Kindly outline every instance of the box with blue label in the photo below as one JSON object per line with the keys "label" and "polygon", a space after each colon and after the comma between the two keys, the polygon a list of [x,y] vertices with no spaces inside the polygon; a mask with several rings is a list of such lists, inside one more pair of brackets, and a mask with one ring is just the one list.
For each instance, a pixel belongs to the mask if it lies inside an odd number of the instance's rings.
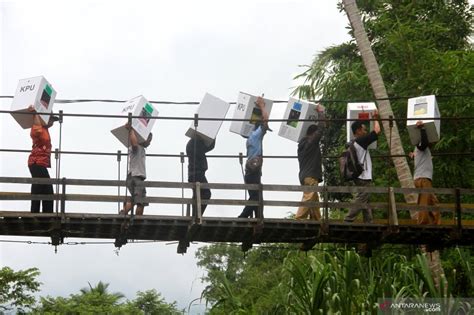
{"label": "box with blue label", "polygon": [[[282,122],[279,131],[278,135],[293,141],[298,142],[304,137],[309,126],[313,124],[322,126],[323,124],[316,119],[322,119],[322,117],[317,110],[317,105],[306,101],[290,98],[283,118],[287,120]],[[319,105],[323,110],[325,110],[323,106]],[[307,121],[301,121],[303,120],[309,120]],[[313,120],[315,121],[308,121]]]}
{"label": "box with blue label", "polygon": [[[351,127],[355,120],[363,121],[367,128],[367,132],[370,133],[373,129],[374,125],[374,121],[370,121],[370,119],[374,119],[372,115],[375,110],[377,110],[375,103],[371,102],[367,103],[348,103],[347,108],[347,119],[352,119],[347,121],[346,126],[347,138],[347,142],[351,141],[354,137]],[[374,142],[367,148],[372,149],[377,149],[377,142]]]}
{"label": "box with blue label", "polygon": [[[155,123],[156,119],[151,119],[158,116],[158,112],[155,108],[147,99],[142,96],[138,96],[126,102],[124,108],[121,110],[120,115],[127,115],[132,112],[132,116],[139,116],[141,117],[132,118],[131,126],[137,135],[139,142],[145,142]],[[125,128],[126,118],[122,125],[110,131],[124,146],[129,147],[129,140],[128,138],[129,132],[127,128]]]}
{"label": "box with blue label", "polygon": [[[233,119],[240,119],[243,121],[232,121],[230,128],[230,131],[241,135],[245,137],[248,137],[254,128],[257,121],[260,121],[262,118],[262,113],[260,109],[256,104],[257,97],[240,91],[238,98],[236,106],[234,113]],[[265,108],[269,116],[272,108],[273,102],[274,101],[264,98]]]}
{"label": "box with blue label", "polygon": [[[206,93],[204,97],[199,106],[197,113],[199,118],[211,118],[224,119],[228,111],[230,104],[208,93]],[[208,145],[210,145],[217,135],[219,131],[222,124],[223,120],[198,120],[198,124],[195,128],[193,121],[185,134],[185,135],[191,138],[193,138],[197,136],[201,139]]]}
{"label": "box with blue label", "polygon": [[426,96],[422,96],[408,99],[407,118],[410,118],[414,120],[407,120],[407,127],[412,145],[418,145],[421,140],[420,132],[416,126],[416,122],[419,120],[424,123],[424,128],[427,132],[428,140],[431,143],[439,141],[440,137],[440,115],[435,95],[430,95]]}
{"label": "box with blue label", "polygon": [[19,81],[11,107],[11,111],[18,112],[11,114],[23,129],[31,128],[33,124],[33,115],[25,114],[19,114],[19,112],[28,112],[28,108],[31,104],[37,113],[38,113],[42,123],[47,124],[51,115],[45,115],[45,113],[51,113],[53,108],[54,100],[55,102],[56,92],[51,85],[43,76],[39,76],[21,80]]}

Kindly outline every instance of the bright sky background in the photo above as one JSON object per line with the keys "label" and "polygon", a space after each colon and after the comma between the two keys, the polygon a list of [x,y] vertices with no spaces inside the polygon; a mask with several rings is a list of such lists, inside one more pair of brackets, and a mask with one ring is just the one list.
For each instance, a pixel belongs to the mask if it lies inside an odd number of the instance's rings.
{"label": "bright sky background", "polygon": [[[58,90],[57,99],[93,98],[126,100],[141,94],[150,100],[200,101],[206,92],[230,102],[236,101],[238,92],[243,91],[256,95],[264,93],[267,98],[281,100],[288,98],[295,84],[292,78],[303,70],[298,65],[309,64],[316,53],[324,48],[347,40],[347,19],[337,8],[334,0],[172,1],[0,1],[0,95],[13,95],[19,79],[42,75]],[[199,296],[204,286],[200,281],[203,271],[197,268],[194,253],[199,244],[192,244],[184,256],[176,254],[176,244],[126,244],[117,256],[112,245],[60,246],[56,255],[52,246],[0,243],[0,264],[17,270],[32,267],[40,268],[42,286],[41,295],[66,296],[100,280],[111,284],[109,290],[122,292],[129,298],[134,298],[137,291],[155,288],[169,301],[176,300],[182,309]],[[126,150],[109,131],[125,122],[117,119],[66,118],[63,125],[62,150],[113,152]],[[117,179],[117,163],[115,157],[102,157],[63,155],[61,163],[61,177],[91,179]],[[154,128],[154,140],[147,152],[177,154],[184,150],[188,138],[183,136],[191,122],[158,120]],[[29,130],[23,130],[10,115],[0,114],[0,148],[30,150]],[[263,183],[298,184],[296,160],[266,160],[263,171]],[[209,159],[208,181],[213,182],[243,183],[238,159]],[[181,181],[181,167],[178,158],[147,158],[148,180]],[[30,177],[27,165],[27,154],[0,153],[0,176]],[[245,151],[245,139],[229,131],[229,123],[224,121],[213,154],[237,154]],[[123,104],[103,103],[55,104],[54,111],[62,110],[66,113],[118,114]],[[296,155],[296,143],[278,136],[279,123],[271,123],[274,132],[264,138],[265,155]],[[117,212],[117,204],[91,203],[68,203],[66,211],[113,213]],[[197,106],[157,105],[161,116],[193,116]],[[240,207],[209,206],[205,215],[235,217],[242,211]],[[181,215],[181,206],[167,205],[152,205],[144,213]],[[0,202],[1,210],[29,211],[29,202]],[[116,188],[98,189],[70,187],[69,193],[116,193]],[[244,192],[213,191],[213,198],[243,198]],[[149,190],[149,195],[181,197],[181,190]],[[297,209],[268,209],[265,217],[283,217]],[[267,199],[300,199],[300,194],[264,194]],[[3,191],[29,191],[29,185],[0,185]],[[270,118],[282,118],[286,104],[275,104]],[[51,129],[53,149],[59,146],[59,125]],[[0,100],[0,110],[10,110],[11,99]],[[192,306],[191,313],[202,313],[203,306]],[[11,238],[2,235],[1,239],[23,240],[27,237]],[[234,106],[230,106],[227,118],[233,117]],[[28,238],[35,241],[50,241],[46,238]],[[57,169],[53,166],[49,175],[54,176]],[[122,179],[125,166],[122,161]]]}

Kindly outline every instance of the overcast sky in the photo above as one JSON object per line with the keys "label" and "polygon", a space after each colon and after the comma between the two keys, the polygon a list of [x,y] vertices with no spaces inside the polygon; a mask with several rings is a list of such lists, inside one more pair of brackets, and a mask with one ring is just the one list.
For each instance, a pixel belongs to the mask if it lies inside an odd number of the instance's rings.
{"label": "overcast sky", "polygon": [[[0,1],[0,70],[0,95],[13,95],[19,79],[41,75],[45,76],[57,91],[57,99],[93,98],[126,100],[141,94],[150,100],[200,101],[206,92],[230,102],[236,101],[239,90],[254,94],[265,93],[265,98],[287,100],[294,85],[292,78],[303,70],[297,65],[308,64],[319,50],[348,40],[346,16],[337,11],[336,1],[293,0],[281,1],[199,1]],[[112,245],[60,246],[56,255],[51,246],[0,243],[0,263],[16,270],[37,266],[41,271],[42,295],[65,296],[77,292],[89,282],[94,286],[99,280],[109,283],[111,291],[119,291],[132,299],[138,290],[155,288],[169,301],[176,300],[180,307],[186,307],[191,300],[199,297],[204,286],[200,281],[203,271],[197,268],[193,252],[201,244],[192,244],[186,255],[176,255],[176,244],[126,244],[117,256]],[[109,131],[125,122],[117,119],[79,118],[66,117],[62,134],[62,150],[113,152],[126,150]],[[92,179],[117,179],[117,166],[115,157],[103,157],[64,155],[61,161],[61,177]],[[183,136],[191,122],[159,120],[155,124],[153,142],[146,152],[177,154],[184,150],[188,138]],[[0,114],[0,147],[8,149],[31,149],[29,130],[23,130],[8,114]],[[263,170],[263,183],[298,184],[296,160],[267,160]],[[210,159],[207,177],[210,182],[243,183],[242,174],[237,159]],[[181,181],[181,167],[178,158],[148,158],[147,163],[148,180]],[[229,122],[223,122],[213,154],[237,154],[245,151],[245,139],[229,131]],[[119,114],[122,103],[93,103],[55,104],[54,111],[62,110],[67,113]],[[30,177],[27,165],[27,154],[0,153],[0,176]],[[278,136],[279,123],[272,123],[273,132],[264,137],[265,155],[296,155],[296,143]],[[118,204],[94,203],[68,203],[68,212],[116,213]],[[179,116],[192,117],[198,107],[186,105],[156,105],[161,116]],[[242,211],[240,207],[209,206],[205,215],[235,217]],[[152,205],[144,213],[181,215],[181,205]],[[0,202],[2,210],[29,211],[29,202],[9,202]],[[265,217],[283,217],[297,209],[267,208]],[[244,192],[212,191],[215,198],[243,198]],[[181,190],[149,190],[149,195],[181,197]],[[270,118],[282,118],[286,104],[275,104]],[[29,191],[29,185],[2,185],[1,189],[7,191]],[[59,146],[59,126],[51,129],[53,148]],[[67,192],[97,193],[98,189],[70,187]],[[279,194],[276,199],[300,200],[300,194]],[[2,99],[0,109],[10,110],[11,99]],[[203,306],[191,307],[191,313],[202,313]],[[11,238],[0,236],[2,240],[25,240],[27,237]],[[231,119],[234,109],[231,105],[227,117]],[[111,189],[99,192],[114,194],[116,189]],[[28,238],[37,241],[50,241],[45,238]],[[275,195],[265,193],[265,198],[272,199]],[[53,177],[57,169],[53,166],[50,173]],[[122,177],[126,165],[122,162]]]}

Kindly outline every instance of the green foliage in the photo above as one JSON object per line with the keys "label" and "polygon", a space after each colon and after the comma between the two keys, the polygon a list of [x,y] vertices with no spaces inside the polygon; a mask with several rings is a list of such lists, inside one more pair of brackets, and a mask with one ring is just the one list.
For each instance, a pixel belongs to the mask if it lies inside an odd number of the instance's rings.
{"label": "green foliage", "polygon": [[25,270],[15,271],[8,267],[3,267],[0,271],[0,312],[15,309],[17,313],[21,313],[35,303],[35,299],[32,294],[39,291],[41,283],[36,280],[40,273],[37,268],[30,268]]}
{"label": "green foliage", "polygon": [[[351,249],[335,245],[319,244],[316,249],[305,254],[293,249],[273,249],[273,256],[264,254],[269,252],[269,248],[254,248],[248,255],[249,260],[245,259],[239,260],[242,265],[240,276],[230,279],[226,277],[224,272],[218,273],[209,285],[213,290],[208,290],[214,294],[208,300],[211,304],[211,314],[377,314],[379,299],[430,298],[445,298],[450,299],[457,296],[466,297],[462,294],[458,295],[456,289],[458,280],[466,280],[467,291],[474,289],[472,270],[473,262],[467,251],[457,249],[447,250],[443,254],[455,256],[465,273],[465,279],[442,279],[440,285],[436,287],[426,256],[412,252],[410,248],[402,248],[398,250],[390,246],[375,250],[371,258],[362,257]],[[207,254],[224,257],[231,251],[230,246],[213,245],[201,249],[199,261],[208,260]],[[270,278],[271,282],[264,283],[264,273],[276,275]],[[256,286],[249,279],[257,277],[262,283]],[[273,258],[274,255],[286,258],[282,260]],[[274,303],[266,303],[270,298]],[[238,257],[226,257],[232,260]],[[250,271],[255,272],[252,277]]]}
{"label": "green foliage", "polygon": [[39,306],[34,309],[33,314],[123,314],[152,315],[159,314],[170,315],[181,314],[176,307],[176,302],[171,303],[167,303],[156,290],[139,291],[135,300],[121,302],[125,296],[121,293],[108,293],[108,284],[100,281],[94,288],[89,283],[89,288],[80,289],[79,294],[71,294],[68,298],[60,297],[41,297]]}
{"label": "green foliage", "polygon": [[[446,98],[441,95],[454,94],[472,94],[474,90],[472,69],[474,69],[474,53],[468,37],[472,34],[473,16],[473,7],[465,0],[402,1],[394,0],[373,1],[361,0],[358,4],[389,95],[394,96],[414,96],[434,94],[438,96],[437,100],[442,117],[474,117],[474,104],[471,97],[458,97]],[[311,65],[306,66],[306,70],[296,78],[305,80],[303,84],[297,87],[294,92],[301,97],[311,99],[319,98],[329,100],[369,100],[374,98],[368,79],[367,73],[354,40],[352,38],[349,42],[327,48],[316,55]],[[474,187],[474,164],[470,156],[438,156],[433,159],[435,170],[434,187],[459,187],[470,188]],[[442,139],[433,147],[433,152],[449,153],[453,152],[466,153],[473,151],[474,135],[472,128],[472,120],[442,120],[441,125]],[[333,121],[327,130],[323,143],[323,154],[330,156],[338,155],[342,150],[345,140],[345,123],[341,121]],[[389,185],[396,186],[396,176],[390,159],[376,159],[374,163],[375,185]],[[323,161],[328,185],[340,185],[336,159],[329,158]],[[327,109],[329,118],[345,118],[346,102],[323,102]],[[406,98],[390,101],[396,118],[406,118]],[[413,149],[409,140],[405,121],[399,119],[397,123],[406,154]],[[388,153],[388,141],[383,137],[379,137],[378,149],[372,155]],[[334,199],[344,199],[345,196],[333,195]]]}

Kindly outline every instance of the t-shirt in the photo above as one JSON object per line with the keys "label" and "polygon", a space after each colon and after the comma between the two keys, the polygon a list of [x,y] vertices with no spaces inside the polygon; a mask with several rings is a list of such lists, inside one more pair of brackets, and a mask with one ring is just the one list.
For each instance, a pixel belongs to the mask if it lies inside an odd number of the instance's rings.
{"label": "t-shirt", "polygon": [[145,149],[142,145],[138,144],[136,147],[130,146],[129,149],[129,158],[128,173],[132,176],[138,176],[143,178],[144,180],[146,177],[146,161],[145,163],[146,155]]}
{"label": "t-shirt", "polygon": [[425,178],[432,179],[433,171],[432,157],[430,150],[428,146],[428,138],[425,129],[420,129],[421,136],[421,140],[419,144],[415,148],[415,156],[414,161],[415,165],[414,174],[414,179]]}
{"label": "t-shirt", "polygon": [[308,177],[312,177],[318,180],[318,182],[322,182],[322,172],[321,159],[320,144],[320,140],[322,136],[322,129],[318,128],[316,132],[310,136],[306,136],[299,141],[297,155],[298,155],[299,169],[299,179],[301,184],[304,185],[304,178]]}
{"label": "t-shirt", "polygon": [[356,150],[357,156],[359,163],[363,165],[363,171],[358,178],[365,180],[372,180],[372,165],[370,153],[367,147],[372,143],[376,141],[378,137],[374,130],[370,132],[370,133],[362,137],[356,138],[354,141],[354,146]]}

